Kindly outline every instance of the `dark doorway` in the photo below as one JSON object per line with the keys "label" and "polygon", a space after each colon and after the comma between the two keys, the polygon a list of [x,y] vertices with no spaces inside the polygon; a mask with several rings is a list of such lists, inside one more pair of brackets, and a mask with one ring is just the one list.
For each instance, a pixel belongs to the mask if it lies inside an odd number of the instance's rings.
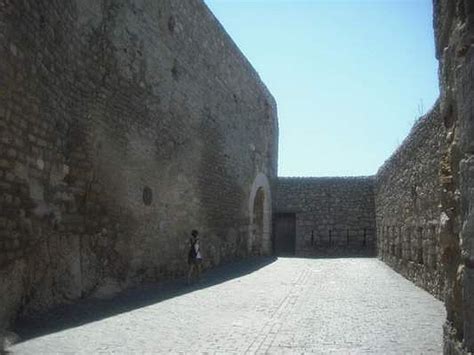
{"label": "dark doorway", "polygon": [[257,191],[254,202],[254,229],[255,233],[253,241],[252,250],[253,255],[262,255],[262,242],[264,238],[263,233],[264,235],[264,203],[265,197],[263,189],[259,188]]}
{"label": "dark doorway", "polygon": [[273,231],[274,241],[274,251],[275,255],[280,256],[291,256],[295,255],[295,245],[296,223],[296,219],[295,214],[291,213],[286,213],[282,214],[274,214],[274,227]]}

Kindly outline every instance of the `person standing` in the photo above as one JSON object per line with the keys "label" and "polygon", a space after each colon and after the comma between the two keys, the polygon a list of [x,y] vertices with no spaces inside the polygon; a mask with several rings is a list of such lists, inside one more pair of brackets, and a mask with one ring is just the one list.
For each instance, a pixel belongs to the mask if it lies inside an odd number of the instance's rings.
{"label": "person standing", "polygon": [[199,234],[197,230],[192,230],[191,233],[190,244],[190,248],[188,254],[188,264],[189,268],[188,273],[188,277],[187,279],[189,285],[193,277],[199,280],[200,278],[202,263],[202,256],[200,246]]}

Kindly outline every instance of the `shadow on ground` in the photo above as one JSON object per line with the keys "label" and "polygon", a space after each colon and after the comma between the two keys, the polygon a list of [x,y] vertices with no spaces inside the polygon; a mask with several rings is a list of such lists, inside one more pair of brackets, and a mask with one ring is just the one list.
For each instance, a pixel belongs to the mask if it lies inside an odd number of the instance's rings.
{"label": "shadow on ground", "polygon": [[324,250],[320,251],[300,253],[297,255],[291,254],[287,254],[281,253],[283,254],[278,255],[279,257],[290,258],[295,258],[316,259],[338,259],[367,258],[377,258],[377,254],[370,252],[365,252],[365,251],[357,253],[358,252],[339,252],[341,251],[331,252]]}
{"label": "shadow on ground", "polygon": [[144,285],[138,288],[130,289],[124,291],[111,298],[105,300],[92,298],[80,300],[76,303],[58,306],[44,313],[18,319],[13,330],[19,337],[19,343],[38,337],[78,326],[154,304],[191,292],[209,287],[249,274],[274,262],[276,257],[254,258],[219,266],[204,273],[200,282],[188,286],[184,278],[161,283]]}

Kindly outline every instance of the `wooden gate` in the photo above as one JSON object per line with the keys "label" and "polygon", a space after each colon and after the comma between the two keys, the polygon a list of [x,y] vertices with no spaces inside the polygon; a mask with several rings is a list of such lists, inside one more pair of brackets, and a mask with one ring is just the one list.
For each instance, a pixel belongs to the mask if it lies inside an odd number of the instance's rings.
{"label": "wooden gate", "polygon": [[274,249],[274,254],[278,256],[291,256],[295,255],[295,245],[296,223],[296,219],[295,214],[289,213],[282,214],[274,214],[274,221],[273,231],[274,243],[273,242]]}

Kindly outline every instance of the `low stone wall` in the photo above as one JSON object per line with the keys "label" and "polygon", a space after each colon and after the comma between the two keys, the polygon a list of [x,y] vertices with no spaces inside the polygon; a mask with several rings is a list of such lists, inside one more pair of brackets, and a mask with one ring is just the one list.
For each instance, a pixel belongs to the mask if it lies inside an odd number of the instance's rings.
{"label": "low stone wall", "polygon": [[296,220],[295,242],[296,255],[305,256],[358,255],[375,255],[375,228],[373,190],[373,177],[299,178],[286,178],[280,177],[276,183],[274,195],[274,213],[290,213],[295,214]]}
{"label": "low stone wall", "polygon": [[444,292],[444,275],[440,257],[439,232],[440,215],[439,204],[442,187],[440,181],[440,165],[442,156],[445,131],[437,103],[431,112],[418,120],[408,136],[397,150],[385,163],[379,170],[376,176],[375,200],[376,210],[377,244],[379,257],[416,284],[424,288],[439,298],[443,298]]}

